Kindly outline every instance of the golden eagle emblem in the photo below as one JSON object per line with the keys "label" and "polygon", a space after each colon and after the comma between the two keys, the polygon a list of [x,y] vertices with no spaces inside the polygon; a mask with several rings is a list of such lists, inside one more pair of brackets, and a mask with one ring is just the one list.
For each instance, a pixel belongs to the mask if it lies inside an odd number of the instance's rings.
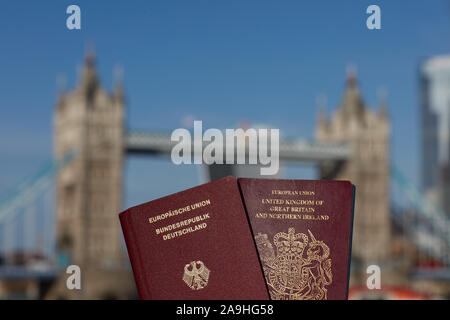
{"label": "golden eagle emblem", "polygon": [[202,289],[207,286],[209,278],[210,271],[205,265],[202,261],[193,261],[188,264],[186,264],[184,268],[183,281],[193,290],[198,290]]}

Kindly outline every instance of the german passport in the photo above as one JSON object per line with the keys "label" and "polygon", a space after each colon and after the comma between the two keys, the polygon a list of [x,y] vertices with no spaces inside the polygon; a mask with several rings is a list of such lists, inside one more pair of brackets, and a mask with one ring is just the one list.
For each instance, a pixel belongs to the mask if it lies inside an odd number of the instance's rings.
{"label": "german passport", "polygon": [[240,179],[238,180],[260,258],[271,298],[279,300],[311,300],[346,299],[348,295],[349,273],[352,231],[355,187],[348,181],[279,180],[259,179]]}
{"label": "german passport", "polygon": [[128,209],[119,215],[140,299],[170,299],[185,300],[189,299],[202,300],[268,300],[269,296],[255,245],[236,179],[232,177],[227,177]]}

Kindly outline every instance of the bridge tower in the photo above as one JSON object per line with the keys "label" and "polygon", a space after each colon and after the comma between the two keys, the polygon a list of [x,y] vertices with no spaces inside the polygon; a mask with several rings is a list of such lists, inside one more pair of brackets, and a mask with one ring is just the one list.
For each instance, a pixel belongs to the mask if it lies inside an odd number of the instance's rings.
{"label": "bridge tower", "polygon": [[[386,249],[391,247],[389,243],[391,238],[389,187],[390,175],[390,123],[386,108],[382,105],[377,112],[371,110],[365,105],[360,94],[355,73],[349,71],[346,87],[341,104],[330,120],[322,111],[319,116],[316,132],[316,137],[319,142],[330,143],[346,143],[350,148],[352,155],[349,161],[343,162],[326,163],[319,168],[321,179],[339,179],[352,181],[356,186],[356,196],[354,222],[352,256],[352,281],[354,285],[361,284],[367,276],[366,267],[373,264],[379,265],[385,271],[383,267],[389,255]],[[389,279],[382,278],[383,283]]]}
{"label": "bridge tower", "polygon": [[49,298],[79,298],[84,299],[125,298],[135,294],[134,284],[131,272],[127,265],[126,251],[124,251],[118,214],[122,208],[122,166],[124,154],[124,101],[121,86],[117,86],[112,94],[107,93],[101,86],[96,72],[94,55],[91,53],[86,56],[77,88],[71,92],[61,94],[54,115],[54,154],[59,158],[70,152],[74,153],[73,160],[59,172],[57,179],[57,196],[56,200],[57,218],[57,250],[64,265],[76,264],[81,267],[82,290],[67,290],[66,285],[67,274],[63,273],[50,291]]}

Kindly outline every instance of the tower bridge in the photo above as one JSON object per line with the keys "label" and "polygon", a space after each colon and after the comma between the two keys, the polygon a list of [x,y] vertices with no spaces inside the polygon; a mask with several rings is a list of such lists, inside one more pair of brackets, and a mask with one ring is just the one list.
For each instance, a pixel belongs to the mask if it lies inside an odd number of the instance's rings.
{"label": "tower bridge", "polygon": [[[42,250],[42,243],[47,244],[45,259],[26,264],[0,263],[0,297],[4,286],[27,278],[33,283],[52,280],[41,296],[49,298],[122,298],[137,297],[117,215],[122,210],[123,170],[124,158],[130,154],[145,154],[151,156],[169,156],[174,144],[166,132],[125,131],[124,119],[125,107],[122,88],[119,84],[110,94],[101,87],[96,71],[93,56],[87,56],[78,86],[71,92],[61,94],[55,110],[54,121],[55,160],[17,189],[11,196],[0,201],[0,229],[4,253],[18,246],[10,245],[18,237],[10,230],[18,230],[19,220],[29,227],[21,232],[28,238],[29,250]],[[390,126],[388,114],[384,106],[374,112],[364,104],[354,75],[349,75],[341,104],[331,117],[322,113],[317,121],[316,139],[312,142],[301,139],[280,140],[280,163],[312,163],[318,167],[319,178],[350,180],[357,186],[352,257],[352,285],[362,284],[365,271],[364,266],[368,264],[387,265],[393,255],[389,250],[393,241],[391,221],[403,221],[404,216],[391,216],[390,211],[390,184],[391,178],[390,151]],[[409,243],[414,243],[425,255],[441,262],[446,271],[449,266],[449,218],[425,204],[426,200],[416,196],[412,187],[398,174],[393,174],[394,181],[412,198],[419,217],[427,219],[433,227],[425,231],[413,222],[403,223]],[[69,264],[78,264],[83,271],[83,291],[69,292],[66,288],[64,268]],[[228,174],[238,174],[238,166],[214,164],[208,167],[209,176],[212,180]],[[32,211],[44,193],[55,193],[54,215],[48,216],[49,209]],[[50,228],[39,235],[35,231],[39,214],[46,215]],[[445,230],[437,236],[432,230]],[[433,250],[438,243],[440,250]]]}

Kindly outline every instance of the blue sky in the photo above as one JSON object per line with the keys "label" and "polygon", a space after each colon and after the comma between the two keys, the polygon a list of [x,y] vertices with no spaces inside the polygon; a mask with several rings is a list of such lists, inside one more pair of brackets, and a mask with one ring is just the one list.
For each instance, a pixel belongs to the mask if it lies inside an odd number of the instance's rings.
{"label": "blue sky", "polygon": [[[112,86],[114,65],[123,65],[127,104],[127,124],[128,128],[170,131],[183,125],[182,119],[191,115],[203,121],[204,127],[236,127],[240,122],[261,123],[280,128],[285,136],[312,138],[315,126],[317,94],[327,95],[329,111],[337,108],[343,92],[346,66],[350,63],[356,64],[362,93],[367,104],[377,106],[377,89],[387,87],[389,94],[388,101],[393,128],[392,161],[417,183],[419,174],[419,99],[417,69],[420,61],[429,56],[450,53],[450,4],[444,0],[426,1],[233,1],[55,1],[3,1],[0,14],[0,194],[37,170],[52,154],[52,117],[56,96],[56,79],[64,74],[69,89],[75,86],[77,79],[77,66],[81,65],[87,44],[94,44],[102,84],[109,90]],[[193,166],[177,167],[163,159],[131,158],[126,163],[126,206],[148,200],[198,184],[198,172],[202,169]],[[378,4],[382,11],[382,30],[370,31],[365,27],[366,9],[369,4]],[[71,31],[66,28],[66,9],[71,3],[81,6],[82,31]],[[285,171],[288,177],[310,178],[310,169],[290,168]]]}

